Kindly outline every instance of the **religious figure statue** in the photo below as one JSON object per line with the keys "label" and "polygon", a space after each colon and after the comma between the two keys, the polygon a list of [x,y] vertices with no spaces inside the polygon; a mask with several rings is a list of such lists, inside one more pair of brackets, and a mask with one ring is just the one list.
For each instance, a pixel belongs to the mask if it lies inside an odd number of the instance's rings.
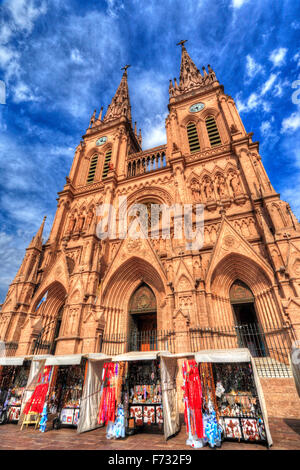
{"label": "religious figure statue", "polygon": [[87,228],[89,228],[91,224],[91,222],[93,218],[93,211],[91,208],[88,212],[87,216],[86,223]]}
{"label": "religious figure statue", "polygon": [[211,181],[207,176],[204,180],[204,186],[203,184],[204,190],[204,192],[206,196],[207,200],[212,199],[213,197],[213,186]]}
{"label": "religious figure statue", "polygon": [[72,233],[74,229],[76,221],[76,219],[73,214],[72,214],[69,220],[69,222],[67,230],[68,233]]}
{"label": "religious figure statue", "polygon": [[233,191],[234,195],[237,195],[241,193],[242,191],[240,182],[239,177],[236,172],[231,174],[230,183],[231,186]]}
{"label": "religious figure statue", "polygon": [[220,175],[217,176],[217,182],[216,180],[217,186],[217,191],[219,195],[220,198],[224,197],[226,192],[226,188],[225,181],[224,177]]}
{"label": "religious figure statue", "polygon": [[194,200],[196,201],[200,199],[200,187],[199,182],[195,179],[193,179],[191,183],[191,189]]}

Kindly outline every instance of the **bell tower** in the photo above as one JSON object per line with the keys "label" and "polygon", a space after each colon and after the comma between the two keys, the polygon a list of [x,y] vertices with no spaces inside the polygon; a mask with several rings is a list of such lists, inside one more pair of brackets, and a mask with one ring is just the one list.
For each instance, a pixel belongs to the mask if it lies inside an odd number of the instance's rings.
{"label": "bell tower", "polygon": [[74,187],[86,185],[90,185],[97,182],[105,182],[113,177],[119,180],[125,178],[125,158],[127,154],[134,153],[141,150],[141,134],[137,135],[136,122],[133,130],[132,122],[131,109],[127,79],[127,69],[131,66],[127,65],[121,69],[124,70],[121,81],[104,117],[102,119],[103,109],[102,107],[97,119],[95,110],[91,118],[89,126],[79,146],[77,147],[75,156],[69,176],[69,180]]}

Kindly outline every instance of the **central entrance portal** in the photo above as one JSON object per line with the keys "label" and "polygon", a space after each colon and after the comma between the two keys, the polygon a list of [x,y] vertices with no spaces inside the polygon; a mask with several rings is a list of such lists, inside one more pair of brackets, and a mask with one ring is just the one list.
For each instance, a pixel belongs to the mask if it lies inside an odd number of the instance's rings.
{"label": "central entrance portal", "polygon": [[255,308],[255,300],[252,292],[249,287],[239,280],[237,280],[232,284],[230,291],[230,299],[235,319],[235,323],[238,339],[239,347],[245,347],[249,349],[253,357],[262,357],[266,356],[266,347],[263,332],[258,321]]}
{"label": "central entrance portal", "polygon": [[129,346],[131,351],[144,351],[157,350],[157,315],[156,298],[151,288],[146,284],[144,283],[139,286],[133,294],[129,303]]}

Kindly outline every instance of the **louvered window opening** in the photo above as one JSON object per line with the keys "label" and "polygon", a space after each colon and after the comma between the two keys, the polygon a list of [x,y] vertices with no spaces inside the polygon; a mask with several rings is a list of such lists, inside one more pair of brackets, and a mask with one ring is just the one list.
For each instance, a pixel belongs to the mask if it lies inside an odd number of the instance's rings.
{"label": "louvered window opening", "polygon": [[210,141],[210,145],[213,147],[221,144],[221,141],[218,129],[214,117],[208,117],[206,120],[206,126],[208,134],[209,139]]}
{"label": "louvered window opening", "polygon": [[104,166],[103,165],[102,179],[106,178],[107,175],[109,170],[109,164],[111,159],[112,151],[111,149],[107,151],[105,155]]}
{"label": "louvered window opening", "polygon": [[93,182],[94,180],[96,170],[98,159],[98,155],[94,155],[91,160],[89,171],[87,179],[87,184],[89,184]]}
{"label": "louvered window opening", "polygon": [[191,123],[187,125],[187,132],[190,150],[191,154],[200,150],[200,147],[199,140],[196,127],[194,123]]}

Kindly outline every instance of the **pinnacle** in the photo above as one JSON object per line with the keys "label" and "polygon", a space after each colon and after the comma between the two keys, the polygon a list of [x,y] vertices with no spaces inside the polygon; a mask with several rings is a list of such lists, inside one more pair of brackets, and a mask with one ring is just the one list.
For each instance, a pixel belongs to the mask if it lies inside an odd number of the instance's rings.
{"label": "pinnacle", "polygon": [[126,65],[120,70],[124,70],[124,72],[119,86],[112,100],[110,105],[109,105],[105,116],[102,122],[105,122],[125,116],[131,123],[131,108],[130,103],[128,86],[127,79],[127,70],[131,65]]}
{"label": "pinnacle", "polygon": [[36,248],[41,249],[42,247],[42,236],[45,222],[47,217],[45,215],[42,222],[42,223],[39,229],[36,234],[32,239],[31,243],[30,243],[28,248]]}

